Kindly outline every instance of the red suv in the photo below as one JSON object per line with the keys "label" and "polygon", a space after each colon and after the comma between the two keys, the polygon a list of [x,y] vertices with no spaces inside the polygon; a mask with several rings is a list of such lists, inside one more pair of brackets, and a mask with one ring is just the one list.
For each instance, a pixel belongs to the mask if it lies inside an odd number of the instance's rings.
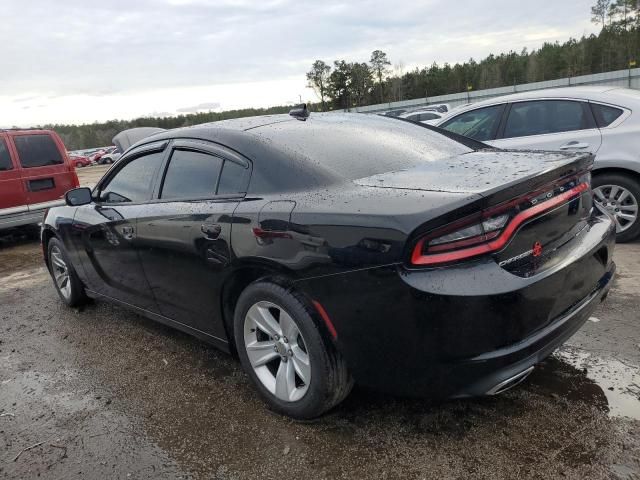
{"label": "red suv", "polygon": [[0,130],[0,230],[20,226],[41,223],[45,210],[51,207],[64,204],[64,192],[80,185],[78,178],[61,139],[55,132],[46,130],[12,130]]}

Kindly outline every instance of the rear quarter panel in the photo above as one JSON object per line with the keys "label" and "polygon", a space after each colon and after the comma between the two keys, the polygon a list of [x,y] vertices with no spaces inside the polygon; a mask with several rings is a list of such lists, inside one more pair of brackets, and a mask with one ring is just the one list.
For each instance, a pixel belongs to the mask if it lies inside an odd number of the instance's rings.
{"label": "rear quarter panel", "polygon": [[606,168],[624,168],[640,174],[640,124],[633,115],[617,127],[608,127],[601,129],[602,135],[602,144],[600,149],[597,154],[594,165],[594,171]]}
{"label": "rear quarter panel", "polygon": [[[241,262],[256,261],[281,269],[295,279],[312,277],[401,262],[407,240],[417,226],[448,213],[459,214],[460,208],[469,207],[479,199],[478,195],[375,188],[351,185],[341,188],[244,200],[233,214],[232,247],[234,254]],[[253,233],[256,228],[266,232],[260,239]]]}

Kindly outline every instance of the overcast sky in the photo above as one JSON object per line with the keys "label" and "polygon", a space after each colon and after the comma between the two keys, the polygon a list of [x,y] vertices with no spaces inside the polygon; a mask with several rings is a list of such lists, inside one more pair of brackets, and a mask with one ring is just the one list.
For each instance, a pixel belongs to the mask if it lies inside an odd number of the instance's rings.
{"label": "overcast sky", "polygon": [[2,0],[0,30],[0,126],[89,122],[152,115],[167,115],[208,109],[221,110],[253,106],[266,106],[318,99],[305,85],[305,73],[316,58],[330,63],[333,59],[368,61],[372,49],[383,49],[394,64],[403,63],[406,68],[448,62],[452,63],[505,51],[537,48],[545,41],[563,40],[597,30],[589,21],[591,0],[539,0],[531,3],[508,0],[426,0],[422,1],[314,0],[99,0]]}

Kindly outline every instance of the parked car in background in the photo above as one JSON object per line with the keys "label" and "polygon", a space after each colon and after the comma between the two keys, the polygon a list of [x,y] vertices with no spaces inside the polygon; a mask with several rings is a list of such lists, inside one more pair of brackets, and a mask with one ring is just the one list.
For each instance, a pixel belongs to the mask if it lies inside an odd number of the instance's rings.
{"label": "parked car in background", "polygon": [[46,130],[0,130],[0,230],[38,223],[42,221],[44,213],[48,208],[64,204],[64,196],[65,192],[79,185],[78,178],[61,139],[55,132]]}
{"label": "parked car in background", "polygon": [[433,125],[443,118],[444,115],[436,111],[430,110],[421,110],[417,111],[413,111],[404,113],[398,116],[398,118],[403,118],[412,121],[420,123],[429,124]]}
{"label": "parked car in background", "polygon": [[[431,105],[428,105],[416,107],[408,107],[395,109],[383,112],[379,112],[380,115],[393,117],[406,118],[412,121],[416,121],[420,122],[424,120],[418,120],[414,117],[410,118],[411,116],[423,113],[430,112],[436,113],[442,118],[451,108],[449,104],[435,104]],[[425,118],[425,120],[438,120],[433,118]]]}
{"label": "parked car in background", "polygon": [[90,154],[88,158],[89,158],[91,162],[96,163],[101,163],[100,161],[102,157],[106,152],[104,149],[100,149]]}
{"label": "parked car in background", "polygon": [[592,152],[596,155],[593,172],[593,183],[595,200],[612,215],[616,222],[618,242],[627,242],[640,236],[640,224],[638,210],[640,203],[640,92],[620,87],[603,86],[599,87],[571,87],[527,92],[495,98],[471,105],[437,123],[439,127],[503,149],[530,149]]}
{"label": "parked car in background", "polygon": [[86,156],[75,154],[68,154],[69,158],[71,162],[74,167],[79,168],[80,168],[88,166],[95,164]]}
{"label": "parked car in background", "polygon": [[520,383],[538,364],[579,329],[607,293],[616,268],[612,260],[616,229],[610,217],[593,208],[589,174],[594,156],[586,152],[529,153],[495,150],[466,137],[379,115],[311,114],[298,107],[291,115],[244,118],[155,133],[130,147],[93,189],[79,188],[66,193],[67,205],[48,211],[42,234],[44,258],[62,302],[72,307],[81,304],[88,296],[114,302],[236,353],[253,384],[273,410],[298,418],[314,418],[346,398],[354,381],[364,386],[401,394],[447,398],[498,394]]}
{"label": "parked car in background", "polygon": [[442,104],[433,104],[423,108],[426,110],[430,110],[429,109],[440,113],[445,114],[451,110],[451,108],[450,104],[444,103]]}
{"label": "parked car in background", "polygon": [[466,103],[458,105],[449,109],[446,113],[446,115],[450,115],[457,112],[462,110],[474,104],[471,102],[467,103]]}
{"label": "parked car in background", "polygon": [[394,109],[387,111],[381,112],[381,115],[386,116],[393,117],[397,117],[406,112],[408,110],[406,109]]}
{"label": "parked car in background", "polygon": [[108,148],[98,161],[99,164],[109,164],[113,163],[119,159],[121,155],[121,153],[117,147],[113,145],[113,147]]}

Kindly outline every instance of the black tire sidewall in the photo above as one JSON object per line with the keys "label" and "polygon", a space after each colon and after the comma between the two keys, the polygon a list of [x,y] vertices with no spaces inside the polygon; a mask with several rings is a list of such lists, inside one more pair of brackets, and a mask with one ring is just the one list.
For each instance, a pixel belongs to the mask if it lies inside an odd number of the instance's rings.
{"label": "black tire sidewall", "polygon": [[[237,351],[243,368],[251,378],[261,396],[273,411],[299,419],[307,419],[315,417],[324,412],[333,395],[329,388],[330,383],[329,379],[331,365],[327,353],[328,346],[312,315],[311,307],[289,289],[278,284],[264,281],[259,281],[249,286],[241,295],[237,303],[234,316],[234,333]],[[244,322],[246,314],[250,307],[260,301],[267,301],[275,304],[284,309],[294,320],[304,338],[311,365],[311,382],[307,392],[302,399],[294,402],[286,402],[279,399],[266,389],[253,370],[246,352],[244,340]]]}
{"label": "black tire sidewall", "polygon": [[[592,183],[592,187],[596,188],[603,185],[618,185],[630,191],[634,196],[636,200],[640,205],[640,183],[635,179],[623,174],[611,173],[605,173],[599,174],[594,171]],[[633,225],[624,232],[616,234],[616,241],[619,243],[623,243],[631,241],[639,237],[640,235],[640,217],[638,217]]]}

